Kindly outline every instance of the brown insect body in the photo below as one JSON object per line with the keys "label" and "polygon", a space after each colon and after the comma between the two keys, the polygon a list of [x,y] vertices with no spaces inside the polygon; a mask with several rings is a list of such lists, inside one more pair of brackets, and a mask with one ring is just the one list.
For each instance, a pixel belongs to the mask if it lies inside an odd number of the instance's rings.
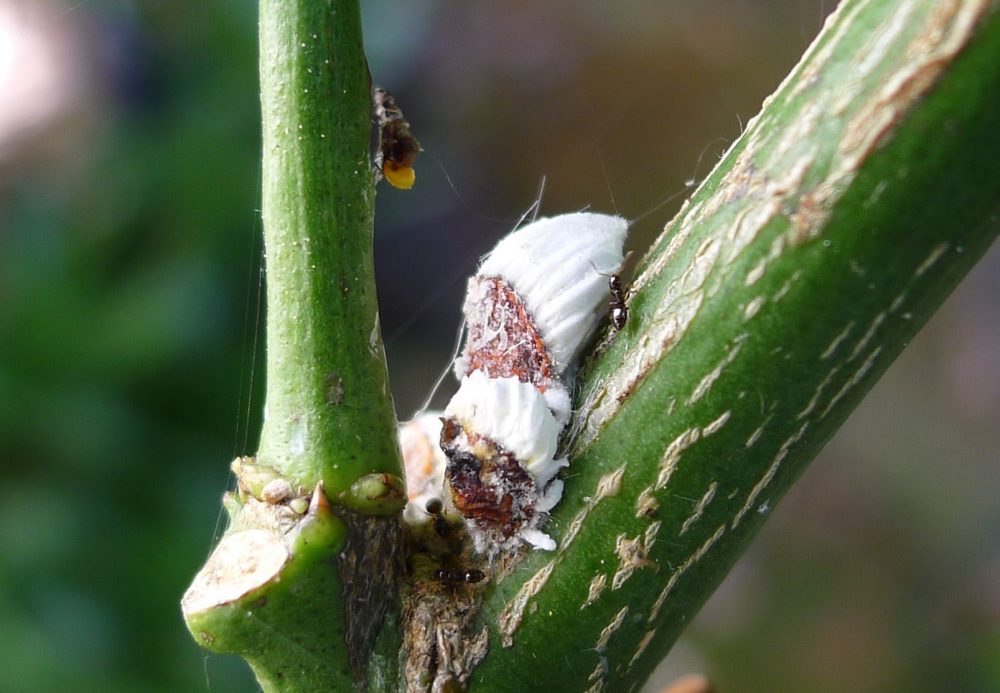
{"label": "brown insect body", "polygon": [[475,277],[470,283],[469,292],[477,301],[480,311],[476,314],[478,319],[471,322],[465,348],[465,373],[481,370],[491,378],[513,377],[532,384],[541,392],[545,392],[555,375],[551,361],[542,339],[525,305],[509,282],[500,277]]}
{"label": "brown insect body", "polygon": [[[532,500],[536,495],[533,479],[513,455],[488,439],[467,434],[457,420],[447,417],[442,419],[441,446],[448,458],[445,476],[451,491],[452,502],[463,517],[505,538],[513,536],[532,515],[534,507]],[[466,437],[467,447],[459,443],[459,437]]]}
{"label": "brown insect body", "polygon": [[422,148],[410,129],[410,125],[404,116],[391,93],[384,89],[377,87],[373,90],[374,116],[378,133],[378,144],[374,162],[376,169],[392,186],[403,189],[411,189],[415,180],[414,163]]}

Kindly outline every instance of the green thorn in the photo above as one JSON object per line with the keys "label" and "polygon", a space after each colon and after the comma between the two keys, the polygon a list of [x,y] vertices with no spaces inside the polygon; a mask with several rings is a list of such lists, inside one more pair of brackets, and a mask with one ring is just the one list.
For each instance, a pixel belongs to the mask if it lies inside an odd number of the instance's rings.
{"label": "green thorn", "polygon": [[348,535],[347,525],[333,513],[320,481],[314,490],[306,516],[294,534],[289,546],[292,553],[297,556],[314,551],[330,554],[339,554],[346,546]]}

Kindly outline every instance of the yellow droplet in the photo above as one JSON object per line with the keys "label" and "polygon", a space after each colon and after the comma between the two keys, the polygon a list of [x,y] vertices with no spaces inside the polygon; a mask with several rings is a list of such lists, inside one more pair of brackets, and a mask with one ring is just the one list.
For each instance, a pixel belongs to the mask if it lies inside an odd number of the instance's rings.
{"label": "yellow droplet", "polygon": [[408,190],[413,187],[415,180],[415,170],[409,166],[399,165],[391,161],[386,161],[383,167],[383,173],[385,178],[390,184],[399,189]]}

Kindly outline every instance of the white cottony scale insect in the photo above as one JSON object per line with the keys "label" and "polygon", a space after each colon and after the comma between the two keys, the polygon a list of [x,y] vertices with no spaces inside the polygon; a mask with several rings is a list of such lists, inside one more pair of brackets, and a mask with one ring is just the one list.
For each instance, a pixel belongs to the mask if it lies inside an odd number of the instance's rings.
{"label": "white cottony scale insect", "polygon": [[464,516],[477,549],[490,555],[523,542],[548,550],[556,549],[555,542],[538,528],[546,515],[562,496],[562,482],[554,476],[568,461],[555,458],[558,438],[570,415],[570,383],[579,353],[607,312],[608,276],[620,270],[628,222],[620,217],[588,213],[575,213],[539,220],[509,234],[492,251],[469,282],[464,309],[468,331],[464,350],[454,369],[463,382],[442,417],[441,447],[448,459],[444,474],[454,507]]}
{"label": "white cottony scale insect", "polygon": [[[619,270],[623,261],[623,246],[629,222],[621,217],[582,212],[540,219],[513,232],[500,241],[481,266],[470,284],[488,277],[502,277],[521,299],[546,347],[554,372],[560,375],[567,370],[604,315],[608,289],[607,277]],[[470,321],[477,317],[470,314],[468,301],[465,314]]]}
{"label": "white cottony scale insect", "polygon": [[554,458],[561,428],[536,387],[512,377],[492,379],[479,370],[466,377],[448,406],[442,421],[441,446],[448,458],[445,474],[454,507],[467,519],[476,548],[483,552],[492,553],[501,548],[514,548],[522,538],[543,548],[555,548],[554,542],[540,533],[532,533],[541,518],[540,513],[549,510],[561,497],[562,481],[554,478],[560,468],[569,464],[565,458]]}

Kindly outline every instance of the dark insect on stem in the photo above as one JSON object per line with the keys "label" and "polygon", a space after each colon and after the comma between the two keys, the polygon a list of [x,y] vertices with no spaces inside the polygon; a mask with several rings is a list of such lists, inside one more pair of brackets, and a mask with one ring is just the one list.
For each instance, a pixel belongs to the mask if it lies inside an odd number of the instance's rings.
{"label": "dark insect on stem", "polygon": [[378,135],[377,149],[374,160],[377,176],[383,176],[393,186],[402,189],[411,189],[415,181],[415,173],[413,165],[422,148],[410,129],[410,126],[391,93],[377,86],[373,91],[373,113]]}
{"label": "dark insect on stem", "polygon": [[485,579],[486,575],[482,570],[474,569],[468,569],[459,571],[455,571],[445,568],[437,568],[434,573],[434,578],[439,581],[452,583],[459,582],[463,582],[469,584],[479,583]]}
{"label": "dark insect on stem", "polygon": [[625,303],[626,292],[623,288],[619,274],[607,274],[602,272],[591,262],[591,267],[600,275],[608,278],[609,291],[611,298],[609,302],[609,310],[611,322],[616,332],[624,328],[626,324],[628,316],[628,309]]}
{"label": "dark insect on stem", "polygon": [[425,506],[426,512],[434,517],[434,527],[437,534],[442,537],[447,537],[451,531],[451,527],[444,515],[444,505],[442,500],[438,498],[433,498],[428,500]]}
{"label": "dark insect on stem", "polygon": [[625,303],[625,293],[622,287],[620,277],[616,274],[609,275],[609,289],[611,297],[609,304],[611,321],[616,331],[619,331],[625,327],[628,316],[628,309]]}

